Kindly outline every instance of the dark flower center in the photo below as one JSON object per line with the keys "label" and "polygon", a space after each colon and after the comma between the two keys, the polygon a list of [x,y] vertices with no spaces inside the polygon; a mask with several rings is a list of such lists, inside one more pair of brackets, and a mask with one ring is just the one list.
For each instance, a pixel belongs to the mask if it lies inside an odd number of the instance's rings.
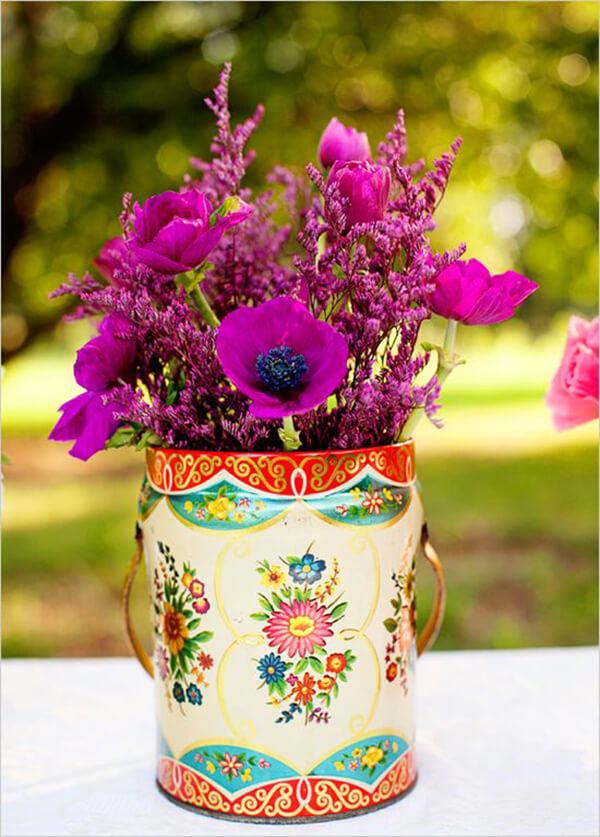
{"label": "dark flower center", "polygon": [[278,392],[295,388],[299,383],[308,370],[303,353],[294,354],[290,347],[282,345],[271,349],[267,352],[258,356],[256,363],[256,369],[261,379],[268,389]]}

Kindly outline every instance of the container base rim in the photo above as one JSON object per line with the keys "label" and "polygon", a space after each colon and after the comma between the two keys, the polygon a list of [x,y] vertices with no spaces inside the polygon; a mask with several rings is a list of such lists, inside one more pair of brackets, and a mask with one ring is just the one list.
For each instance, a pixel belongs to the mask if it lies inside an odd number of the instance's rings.
{"label": "container base rim", "polygon": [[172,795],[155,779],[156,785],[160,793],[172,803],[183,809],[198,815],[203,815],[215,819],[251,824],[287,825],[306,824],[320,822],[337,821],[370,814],[390,806],[407,796],[416,786],[419,775],[416,771],[414,779],[410,786],[392,798],[368,807],[338,814],[292,817],[288,818],[276,817],[246,816],[216,812],[178,799]]}

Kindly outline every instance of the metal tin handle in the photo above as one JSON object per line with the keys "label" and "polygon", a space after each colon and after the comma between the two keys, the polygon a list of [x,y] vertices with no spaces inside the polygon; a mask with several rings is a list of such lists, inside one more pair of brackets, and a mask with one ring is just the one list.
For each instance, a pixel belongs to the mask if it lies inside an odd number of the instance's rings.
{"label": "metal tin handle", "polygon": [[434,571],[435,581],[435,591],[434,600],[431,612],[423,628],[417,637],[417,652],[419,656],[431,647],[438,636],[444,616],[446,595],[444,572],[441,562],[429,539],[427,524],[425,523],[422,528],[421,537],[421,545],[424,556]]}
{"label": "metal tin handle", "polygon": [[136,633],[132,623],[130,612],[130,595],[135,577],[143,556],[143,538],[140,526],[136,524],[135,543],[135,550],[128,568],[124,581],[122,596],[122,606],[126,632],[130,646],[141,665],[150,676],[154,678],[154,666],[151,659],[145,650]]}

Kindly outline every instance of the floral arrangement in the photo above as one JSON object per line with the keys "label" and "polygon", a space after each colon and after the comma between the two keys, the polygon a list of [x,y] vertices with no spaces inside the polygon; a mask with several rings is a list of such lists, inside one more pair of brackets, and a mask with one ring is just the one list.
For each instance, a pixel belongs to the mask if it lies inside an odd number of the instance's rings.
{"label": "floral arrangement", "polygon": [[327,562],[310,552],[312,545],[300,556],[282,557],[271,563],[262,560],[257,568],[262,583],[271,595],[259,594],[260,610],[252,614],[252,618],[264,623],[263,632],[270,647],[277,649],[267,653],[256,663],[260,681],[259,688],[266,687],[269,704],[281,710],[274,723],[288,723],[300,716],[305,723],[329,723],[329,710],[332,700],[338,697],[340,688],[346,683],[356,658],[351,649],[328,651],[326,645],[334,634],[333,626],[342,619],[348,606],[336,589],[339,584],[339,562],[333,558],[330,574],[324,578]]}
{"label": "floral arrangement", "polygon": [[[464,243],[447,252],[432,253],[428,234],[435,228],[434,215],[446,190],[460,139],[427,170],[423,162],[408,163],[403,111],[373,156],[367,136],[332,119],[322,135],[318,151],[319,167],[310,162],[302,176],[275,165],[263,190],[254,194],[242,181],[254,155],[246,146],[264,114],[261,106],[244,122],[232,127],[228,103],[229,66],[224,67],[213,97],[205,101],[217,118],[211,160],[191,159],[195,175],[186,176],[180,190],[155,195],[140,204],[126,193],[120,218],[123,234],[107,242],[93,264],[98,275],[70,276],[54,295],[71,294],[78,302],[71,318],[89,317],[98,322],[98,333],[78,351],[73,374],[84,391],[60,407],[62,414],[49,438],[74,442],[70,454],[84,460],[104,448],[128,445],[230,451],[341,449],[387,444],[410,437],[423,415],[437,423],[441,386],[460,360],[455,351],[456,324],[481,325],[506,321],[538,285],[513,271],[492,275],[480,261],[463,261]],[[434,314],[448,320],[443,345],[419,344],[420,326]],[[432,375],[426,371],[431,356],[438,359]]]}

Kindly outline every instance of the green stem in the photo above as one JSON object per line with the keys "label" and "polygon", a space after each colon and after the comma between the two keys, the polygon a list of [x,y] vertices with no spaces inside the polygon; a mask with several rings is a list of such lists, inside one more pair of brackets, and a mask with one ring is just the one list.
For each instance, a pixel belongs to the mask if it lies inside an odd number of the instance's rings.
{"label": "green stem", "polygon": [[[449,375],[458,363],[458,359],[455,354],[455,344],[458,322],[454,320],[447,321],[443,345],[440,352],[438,348],[438,361],[435,375],[441,387]],[[424,407],[418,407],[413,410],[402,430],[400,437],[400,441],[404,441],[410,439],[413,435],[415,430],[425,413]]]}
{"label": "green stem", "polygon": [[206,297],[198,285],[191,291],[191,295],[195,302],[203,318],[211,327],[216,328],[221,324],[211,307]]}
{"label": "green stem", "polygon": [[279,436],[283,443],[283,449],[287,451],[292,451],[297,450],[300,446],[300,440],[299,433],[295,428],[292,416],[285,416],[282,422],[283,425],[279,432]]}

